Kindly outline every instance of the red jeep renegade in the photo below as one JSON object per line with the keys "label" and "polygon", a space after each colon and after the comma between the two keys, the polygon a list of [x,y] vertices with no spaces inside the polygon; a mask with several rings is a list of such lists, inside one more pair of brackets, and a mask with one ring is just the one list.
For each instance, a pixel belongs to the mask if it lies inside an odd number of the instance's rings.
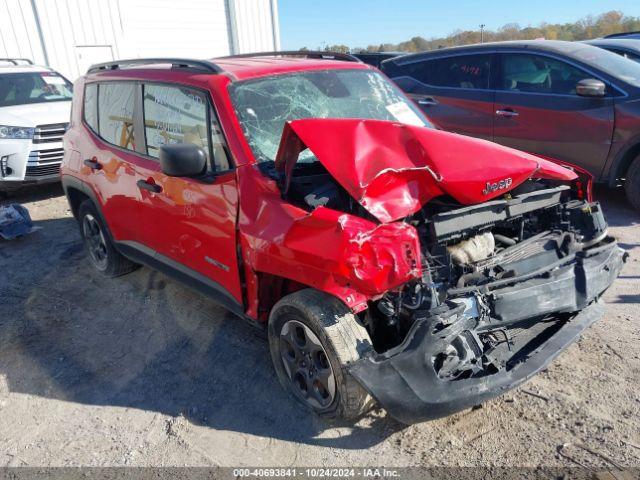
{"label": "red jeep renegade", "polygon": [[480,403],[530,379],[603,314],[599,297],[612,284],[627,257],[608,234],[600,206],[589,199],[589,184],[583,176],[543,159],[485,141],[435,130],[415,105],[376,69],[347,55],[278,52],[201,61],[181,59],[132,60],[95,65],[75,85],[71,126],[66,135],[62,181],[92,264],[105,275],[118,277],[145,263],[218,300],[235,314],[267,326],[273,364],[283,386],[314,411],[325,416],[356,417],[377,402],[399,421],[410,423],[437,417]]}

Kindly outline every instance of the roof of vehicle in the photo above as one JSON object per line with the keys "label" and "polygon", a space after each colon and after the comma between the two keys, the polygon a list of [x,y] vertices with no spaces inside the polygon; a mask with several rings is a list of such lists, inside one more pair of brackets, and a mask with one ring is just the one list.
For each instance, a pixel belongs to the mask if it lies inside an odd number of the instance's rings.
{"label": "roof of vehicle", "polygon": [[51,72],[52,70],[45,67],[31,66],[33,67],[23,66],[12,66],[8,67],[0,66],[0,75],[12,73],[45,72]]}
{"label": "roof of vehicle", "polygon": [[[589,44],[581,42],[574,42],[554,40],[518,40],[514,41],[493,42],[452,47],[401,56],[384,61],[381,65],[395,63],[400,65],[417,61],[424,58],[447,56],[454,54],[475,52],[485,50],[489,51],[512,50],[525,50],[530,49],[533,51],[553,53],[566,56],[579,61],[585,64],[599,69],[598,62],[599,55],[618,55],[611,52]],[[581,55],[576,55],[579,51]]]}
{"label": "roof of vehicle", "polygon": [[363,56],[386,56],[393,57],[407,54],[407,52],[398,51],[382,52],[370,52],[365,51],[361,52],[353,53],[352,55],[357,57],[362,55]]}
{"label": "roof of vehicle", "polygon": [[616,47],[627,49],[629,50],[640,51],[640,38],[617,38],[599,38],[591,40],[586,40],[582,42],[584,43],[597,46],[603,46],[615,48]]}
{"label": "roof of vehicle", "polygon": [[411,61],[419,57],[426,56],[446,56],[453,53],[465,52],[469,51],[488,50],[492,51],[506,49],[530,49],[553,52],[563,54],[570,54],[578,48],[585,48],[585,44],[580,42],[574,42],[554,40],[516,40],[512,41],[490,42],[479,44],[471,44],[467,45],[450,47],[405,55],[388,60],[386,62],[399,62]]}
{"label": "roof of vehicle", "polygon": [[[187,74],[220,74],[228,76],[233,80],[243,80],[273,75],[305,71],[337,69],[369,69],[373,68],[350,55],[330,52],[265,52],[215,58],[208,60],[169,58],[160,58],[121,60],[94,65],[88,70],[87,74],[110,74],[118,76],[122,73],[127,71],[131,72],[136,76],[144,75],[144,70],[153,72],[154,76],[171,66],[171,75],[180,72]],[[307,54],[310,58],[301,56]]]}
{"label": "roof of vehicle", "polygon": [[608,35],[603,38],[605,38],[609,39],[614,38],[631,38],[640,39],[640,31],[632,31],[628,32],[622,32]]}
{"label": "roof of vehicle", "polygon": [[52,71],[49,67],[34,65],[30,60],[26,59],[0,58],[0,74],[13,73],[17,73],[45,71]]}
{"label": "roof of vehicle", "polygon": [[275,57],[270,57],[216,58],[211,60],[217,65],[221,67],[225,72],[230,74],[237,80],[243,80],[271,75],[290,73],[302,71],[337,69],[372,69],[369,65],[362,63],[328,59],[317,59],[286,57]]}

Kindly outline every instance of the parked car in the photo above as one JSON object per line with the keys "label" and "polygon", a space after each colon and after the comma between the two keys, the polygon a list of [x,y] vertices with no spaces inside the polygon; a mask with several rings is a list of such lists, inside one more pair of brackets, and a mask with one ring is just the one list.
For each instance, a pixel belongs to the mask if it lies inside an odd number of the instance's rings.
{"label": "parked car", "polygon": [[613,34],[608,35],[603,38],[610,39],[619,38],[636,39],[640,39],[640,32],[636,31],[633,31],[629,32],[624,32]]}
{"label": "parked car", "polygon": [[445,415],[506,392],[542,369],[603,313],[599,298],[615,279],[626,257],[610,236],[600,206],[587,200],[587,192],[577,173],[537,157],[491,143],[434,129],[416,106],[377,70],[346,55],[327,59],[291,58],[275,53],[200,61],[183,59],[121,61],[97,65],[75,83],[72,121],[66,136],[61,179],[93,267],[107,276],[120,276],[145,263],[218,300],[235,314],[267,328],[272,360],[282,385],[302,403],[320,415],[353,418],[366,411],[375,399],[398,420],[409,423]]}
{"label": "parked car", "polygon": [[379,68],[382,61],[400,56],[406,54],[406,52],[362,52],[360,53],[354,53],[353,56],[359,59],[363,62],[376,67]]}
{"label": "parked car", "polygon": [[72,84],[57,72],[49,68],[34,65],[29,59],[0,59],[0,192],[7,192],[28,184],[51,182],[57,182],[60,178],[59,170],[63,155],[62,138],[69,121],[72,96]]}
{"label": "parked car", "polygon": [[490,140],[531,153],[575,165],[589,171],[597,181],[612,186],[624,181],[628,200],[640,210],[640,65],[605,50],[589,45],[572,42],[538,40],[492,43],[451,48],[400,57],[383,62],[382,70],[414,99],[429,118],[442,129]]}
{"label": "parked car", "polygon": [[615,53],[633,61],[640,62],[640,39],[614,38],[599,38],[597,39],[589,40],[582,42],[584,43],[598,47]]}

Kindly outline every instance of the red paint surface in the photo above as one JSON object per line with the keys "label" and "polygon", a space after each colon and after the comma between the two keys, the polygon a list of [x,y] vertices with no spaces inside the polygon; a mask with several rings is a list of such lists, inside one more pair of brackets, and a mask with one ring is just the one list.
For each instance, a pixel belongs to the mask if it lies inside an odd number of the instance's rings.
{"label": "red paint surface", "polygon": [[[577,177],[574,173],[539,157],[481,140],[437,130],[378,120],[342,119],[307,119],[290,122],[286,125],[276,161],[276,167],[290,176],[299,153],[308,147],[337,181],[374,216],[382,222],[389,223],[414,213],[432,198],[446,194],[463,204],[477,204],[500,196],[532,177],[571,181]],[[511,187],[484,193],[487,185],[499,182],[511,178]]]}
{"label": "red paint surface", "polygon": [[225,70],[225,73],[231,76],[236,80],[252,79],[269,75],[319,70],[343,70],[352,69],[371,70],[375,68],[363,63],[324,59],[323,60],[291,57],[282,58],[270,57],[261,57],[259,58],[244,58],[240,59],[236,58],[223,58],[213,59],[213,61]]}
{"label": "red paint surface", "polygon": [[578,198],[584,199],[590,201],[594,201],[593,196],[594,175],[585,169],[565,161],[561,161],[553,158],[537,155],[537,156],[557,165],[574,171],[577,177],[578,178],[574,181],[578,194]]}
{"label": "red paint surface", "polygon": [[[247,277],[251,278],[260,272],[281,276],[335,295],[356,311],[364,309],[368,300],[421,275],[419,240],[414,227],[400,223],[381,225],[352,215],[321,207],[310,213],[283,200],[274,180],[266,180],[256,167],[246,166],[240,173],[240,203],[239,230]],[[257,306],[254,300],[249,306],[250,315],[258,317]],[[258,299],[255,292],[248,297]]]}

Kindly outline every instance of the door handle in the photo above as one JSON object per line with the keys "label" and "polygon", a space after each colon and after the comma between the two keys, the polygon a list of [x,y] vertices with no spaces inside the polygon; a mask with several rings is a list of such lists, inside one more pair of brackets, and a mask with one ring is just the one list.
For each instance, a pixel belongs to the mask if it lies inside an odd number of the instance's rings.
{"label": "door handle", "polygon": [[93,170],[101,170],[103,166],[99,163],[95,157],[94,157],[90,159],[86,159],[83,161],[84,165],[92,169]]}
{"label": "door handle", "polygon": [[426,97],[419,100],[418,99],[418,104],[420,105],[427,106],[431,106],[438,105],[438,101],[436,100],[432,97]]}
{"label": "door handle", "polygon": [[158,193],[162,192],[162,187],[159,185],[155,183],[151,182],[147,180],[138,180],[136,183],[139,189],[143,189],[154,193]]}
{"label": "door handle", "polygon": [[519,116],[518,112],[512,109],[508,108],[504,109],[502,109],[496,110],[496,115],[507,118]]}

